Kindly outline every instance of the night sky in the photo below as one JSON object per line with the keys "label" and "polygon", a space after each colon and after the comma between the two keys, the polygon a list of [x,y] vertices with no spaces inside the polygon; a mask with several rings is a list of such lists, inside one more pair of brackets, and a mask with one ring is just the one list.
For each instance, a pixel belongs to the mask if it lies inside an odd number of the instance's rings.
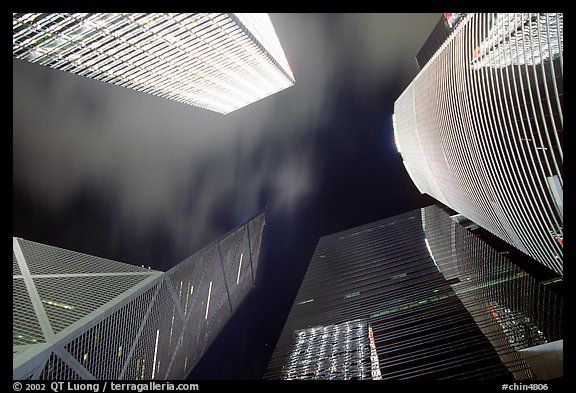
{"label": "night sky", "polygon": [[406,173],[393,142],[392,115],[394,102],[418,73],[415,56],[442,14],[270,14],[271,18],[296,80],[296,85],[225,116],[212,112],[18,60],[13,60],[13,236],[132,264],[166,270],[266,207],[268,209],[255,288],[191,375],[193,379],[261,379],[314,250],[319,237],[432,204],[432,198],[420,194]]}

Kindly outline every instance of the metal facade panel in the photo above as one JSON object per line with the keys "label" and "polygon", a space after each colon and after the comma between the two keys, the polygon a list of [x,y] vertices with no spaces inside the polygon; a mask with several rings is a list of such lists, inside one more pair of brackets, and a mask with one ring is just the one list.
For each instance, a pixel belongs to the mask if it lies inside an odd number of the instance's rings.
{"label": "metal facade panel", "polygon": [[[249,291],[244,288],[253,288],[252,274],[234,275],[233,289],[228,287],[220,254],[246,252],[247,259],[259,257],[253,246],[259,246],[265,215],[264,211],[164,273],[135,267],[131,270],[121,266],[114,266],[114,261],[107,260],[14,238],[14,255],[20,267],[26,267],[25,253],[37,265],[36,273],[26,273],[14,276],[13,378],[18,379],[30,378],[61,379],[184,379],[216,338]],[[86,260],[103,261],[93,266],[99,273],[79,271],[78,267]],[[256,232],[258,242],[248,247],[248,225],[257,221],[259,228],[250,227]],[[77,257],[80,261],[72,273],[66,273],[67,262],[72,267]],[[31,288],[39,299],[34,306],[30,292]],[[21,253],[19,243],[25,243],[26,252]],[[234,310],[229,299],[235,297]],[[107,266],[114,272],[103,272]],[[52,257],[56,266],[49,265]],[[47,326],[42,328],[40,320]],[[49,340],[44,344],[46,334]]]}
{"label": "metal facade panel", "polygon": [[[518,14],[465,14],[454,30],[395,103],[395,135],[406,169],[419,190],[464,215],[485,229],[517,248],[553,271],[561,274],[563,269],[563,219],[561,198],[563,178],[563,14]],[[549,188],[550,177],[558,180],[559,187]]]}

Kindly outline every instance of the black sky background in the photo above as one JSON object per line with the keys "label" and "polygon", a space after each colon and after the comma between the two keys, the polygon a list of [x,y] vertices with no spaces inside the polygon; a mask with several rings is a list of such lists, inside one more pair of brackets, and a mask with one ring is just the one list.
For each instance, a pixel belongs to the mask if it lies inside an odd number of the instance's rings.
{"label": "black sky background", "polygon": [[266,207],[268,211],[256,287],[190,376],[194,379],[261,379],[319,237],[432,204],[434,200],[419,193],[408,176],[393,143],[392,116],[394,102],[417,74],[415,56],[442,14],[270,14],[271,18],[296,80],[294,86],[226,116],[13,59],[13,236],[155,269],[166,270]]}

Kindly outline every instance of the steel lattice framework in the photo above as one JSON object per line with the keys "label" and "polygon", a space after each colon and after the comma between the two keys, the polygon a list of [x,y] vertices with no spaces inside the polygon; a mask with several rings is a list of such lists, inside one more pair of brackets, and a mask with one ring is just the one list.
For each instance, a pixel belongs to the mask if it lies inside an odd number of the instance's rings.
{"label": "steel lattice framework", "polygon": [[166,272],[156,271],[13,237],[13,379],[95,379],[122,380],[151,379],[184,379],[206,351],[254,285],[266,212],[262,212],[247,222],[185,260]]}
{"label": "steel lattice framework", "polygon": [[203,14],[145,13],[28,13],[13,15],[13,57],[24,60],[207,109],[226,114],[284,89],[294,84],[294,78],[268,14],[230,14],[208,13]]}
{"label": "steel lattice framework", "polygon": [[562,274],[563,264],[563,14],[465,14],[454,30],[395,103],[393,120],[395,139],[406,169],[418,189],[458,212],[555,272]]}

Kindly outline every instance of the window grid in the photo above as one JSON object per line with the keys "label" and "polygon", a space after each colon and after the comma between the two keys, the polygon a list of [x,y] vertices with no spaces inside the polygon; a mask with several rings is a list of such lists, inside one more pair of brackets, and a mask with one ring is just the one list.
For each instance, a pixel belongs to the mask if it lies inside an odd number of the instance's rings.
{"label": "window grid", "polygon": [[[318,244],[265,373],[264,379],[349,379],[354,375],[343,373],[346,365],[352,365],[343,352],[335,356],[334,362],[327,364],[316,339],[309,337],[298,340],[298,333],[312,327],[323,329],[363,317],[373,328],[379,370],[374,379],[441,379],[446,378],[463,379],[496,378],[512,374],[515,378],[528,379],[533,377],[532,372],[516,350],[562,338],[562,299],[454,221],[435,205],[320,238]],[[489,306],[499,315],[496,321],[490,311]],[[530,334],[522,336],[519,326]]]}
{"label": "window grid", "polygon": [[[146,14],[142,16],[131,14],[97,14],[89,15],[73,14],[39,15],[33,16],[13,14],[13,56],[25,60],[127,87],[140,91],[219,112],[225,114],[293,85],[294,80],[278,39],[257,34],[259,38],[266,40],[264,46],[255,45],[249,29],[270,25],[264,29],[267,34],[276,34],[267,15],[263,14],[249,18],[247,23],[242,23],[232,15],[225,14],[191,15],[192,22],[186,23],[180,14]],[[90,51],[100,54],[100,60],[90,56]],[[159,64],[154,65],[145,58],[155,59]],[[136,62],[132,60],[140,54],[144,55]],[[135,75],[134,69],[141,71]]]}
{"label": "window grid", "polygon": [[[113,270],[130,270],[113,266],[115,262],[16,238],[24,254],[34,264],[42,263],[42,272],[31,276],[54,334],[50,341],[59,347],[59,353],[66,352],[77,362],[62,361],[53,352],[50,358],[35,375],[42,379],[62,379],[92,376],[98,379],[182,379],[186,377],[223,328],[254,284],[252,272],[227,277],[225,261],[220,260],[220,254],[236,256],[241,251],[248,270],[258,256],[265,214],[264,211],[164,273],[133,267],[134,271],[105,273],[106,268]],[[27,364],[37,364],[32,359],[26,360],[26,352],[20,350],[22,345],[41,344],[44,340],[23,277],[14,275],[13,334],[13,349],[14,363],[21,364],[14,371],[15,380],[31,376]],[[66,267],[76,267],[76,258],[80,267],[84,266],[82,261],[93,261],[92,272],[66,272]],[[211,292],[209,311],[207,305],[209,288]],[[237,258],[232,258],[237,269]]]}

